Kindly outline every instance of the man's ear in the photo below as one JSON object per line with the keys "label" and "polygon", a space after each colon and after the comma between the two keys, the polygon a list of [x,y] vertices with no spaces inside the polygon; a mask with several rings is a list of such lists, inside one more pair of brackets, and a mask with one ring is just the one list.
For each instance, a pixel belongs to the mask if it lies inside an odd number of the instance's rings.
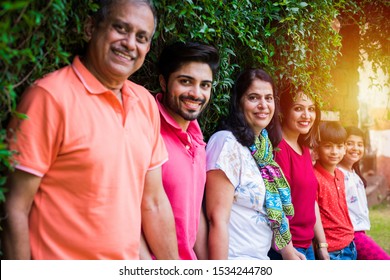
{"label": "man's ear", "polygon": [[162,91],[162,92],[166,92],[166,86],[167,88],[166,83],[166,82],[163,76],[163,75],[160,74],[159,77],[159,81]]}
{"label": "man's ear", "polygon": [[87,42],[89,42],[91,40],[94,29],[94,24],[93,20],[91,16],[88,16],[86,20],[85,19],[84,28],[84,37]]}

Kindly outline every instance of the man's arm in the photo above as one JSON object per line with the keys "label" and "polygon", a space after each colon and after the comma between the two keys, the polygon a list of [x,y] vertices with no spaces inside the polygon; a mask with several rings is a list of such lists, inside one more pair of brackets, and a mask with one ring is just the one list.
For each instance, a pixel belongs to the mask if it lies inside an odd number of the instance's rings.
{"label": "man's arm", "polygon": [[146,241],[154,256],[158,259],[178,259],[178,249],[175,225],[172,209],[163,187],[162,182],[161,167],[146,172],[145,184],[141,207],[142,225],[143,230]]}
{"label": "man's arm", "polygon": [[31,259],[30,243],[29,238],[28,219],[32,203],[41,181],[40,177],[31,174],[20,170],[17,170],[9,175],[7,183],[8,191],[5,204],[6,217],[3,235],[3,241],[5,257],[7,259]]}

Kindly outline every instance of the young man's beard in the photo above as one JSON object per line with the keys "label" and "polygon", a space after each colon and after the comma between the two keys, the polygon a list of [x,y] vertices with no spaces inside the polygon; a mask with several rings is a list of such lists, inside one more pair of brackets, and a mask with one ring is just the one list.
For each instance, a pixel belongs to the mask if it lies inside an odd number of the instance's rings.
{"label": "young man's beard", "polygon": [[[169,98],[170,95],[169,92],[165,92],[164,91],[162,100],[165,107],[176,114],[181,116],[184,120],[191,121],[197,119],[202,112],[206,107],[205,105],[206,101],[205,99],[201,99],[199,98],[197,99],[189,97],[185,97],[181,96],[175,99]],[[180,101],[184,101],[182,100],[186,99],[194,101],[199,101],[201,102],[200,106],[200,110],[195,110],[191,111],[187,110],[183,110],[180,105]],[[174,101],[179,101],[177,102]]]}

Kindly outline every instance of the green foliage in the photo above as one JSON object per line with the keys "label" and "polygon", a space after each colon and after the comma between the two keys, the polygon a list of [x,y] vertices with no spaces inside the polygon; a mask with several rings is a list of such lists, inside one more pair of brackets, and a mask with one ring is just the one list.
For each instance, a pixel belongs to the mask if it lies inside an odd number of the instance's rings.
{"label": "green foliage", "polygon": [[359,18],[360,20],[359,25],[363,27],[361,30],[361,37],[360,46],[363,51],[361,55],[365,55],[372,64],[373,69],[376,74],[379,69],[388,77],[387,86],[390,86],[390,24],[389,20],[390,16],[390,1],[384,0],[373,1],[365,0],[358,1],[360,9]]}
{"label": "green foliage", "polygon": [[[372,82],[372,86],[377,86],[380,91],[382,86],[390,86],[390,23],[388,19],[390,16],[390,2],[387,0],[379,0],[375,1],[367,0],[349,0],[340,9],[340,15],[341,25],[348,25],[355,24],[360,27],[359,49],[360,51],[360,62],[362,67],[364,61],[369,61],[375,74],[377,74],[381,70],[387,78],[386,84],[382,85],[377,85]],[[371,81],[378,77],[370,77]]]}
{"label": "green foliage", "polygon": [[[15,110],[19,97],[26,86],[30,84],[36,79],[68,63],[70,55],[82,46],[83,36],[81,27],[87,12],[95,6],[88,1],[76,1],[56,0],[46,1],[20,0],[18,1],[0,1],[0,70],[0,114],[0,186],[4,185],[6,174],[8,170],[12,169],[11,160],[13,152],[7,150],[5,125],[12,114],[21,117]],[[4,201],[4,189],[0,189],[0,202]]]}
{"label": "green foliage", "polygon": [[[209,110],[205,112],[200,120],[206,139],[214,130],[221,117],[227,114],[230,93],[235,77],[239,71],[246,67],[262,67],[272,75],[278,84],[285,77],[291,78],[294,84],[302,86],[317,99],[326,98],[329,92],[333,92],[330,74],[340,47],[341,38],[331,27],[332,22],[338,13],[338,9],[334,2],[321,0],[304,2],[300,0],[283,0],[275,1],[257,0],[253,1],[245,0],[233,0],[229,1],[219,0],[200,1],[188,0],[180,1],[162,0],[156,2],[160,22],[149,58],[149,67],[144,68],[138,75],[144,78],[141,82],[154,91],[158,89],[156,73],[153,65],[162,48],[166,43],[176,40],[188,41],[187,40],[208,42],[219,49],[221,56],[221,65]],[[343,1],[337,1],[341,6]]]}

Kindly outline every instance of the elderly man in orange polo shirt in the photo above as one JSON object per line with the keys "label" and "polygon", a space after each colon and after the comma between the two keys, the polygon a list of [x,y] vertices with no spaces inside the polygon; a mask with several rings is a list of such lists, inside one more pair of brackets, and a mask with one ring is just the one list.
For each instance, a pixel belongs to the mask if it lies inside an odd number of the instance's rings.
{"label": "elderly man in orange polo shirt", "polygon": [[[16,130],[16,141],[10,143],[10,148],[19,152],[15,157],[17,163],[15,172],[10,175],[8,181],[9,191],[6,202],[7,220],[4,236],[4,250],[8,259],[139,259],[141,224],[147,241],[154,255],[159,259],[178,259],[178,251],[172,210],[162,185],[161,166],[167,159],[167,153],[160,131],[159,112],[151,94],[144,88],[129,81],[128,77],[141,67],[148,52],[156,24],[155,9],[149,0],[101,1],[100,9],[87,21],[85,28],[88,44],[86,56],[76,56],[72,64],[54,72],[39,80],[27,89],[17,111],[27,114],[28,119],[19,123],[15,118],[9,127]],[[158,240],[156,234],[165,238]]]}

